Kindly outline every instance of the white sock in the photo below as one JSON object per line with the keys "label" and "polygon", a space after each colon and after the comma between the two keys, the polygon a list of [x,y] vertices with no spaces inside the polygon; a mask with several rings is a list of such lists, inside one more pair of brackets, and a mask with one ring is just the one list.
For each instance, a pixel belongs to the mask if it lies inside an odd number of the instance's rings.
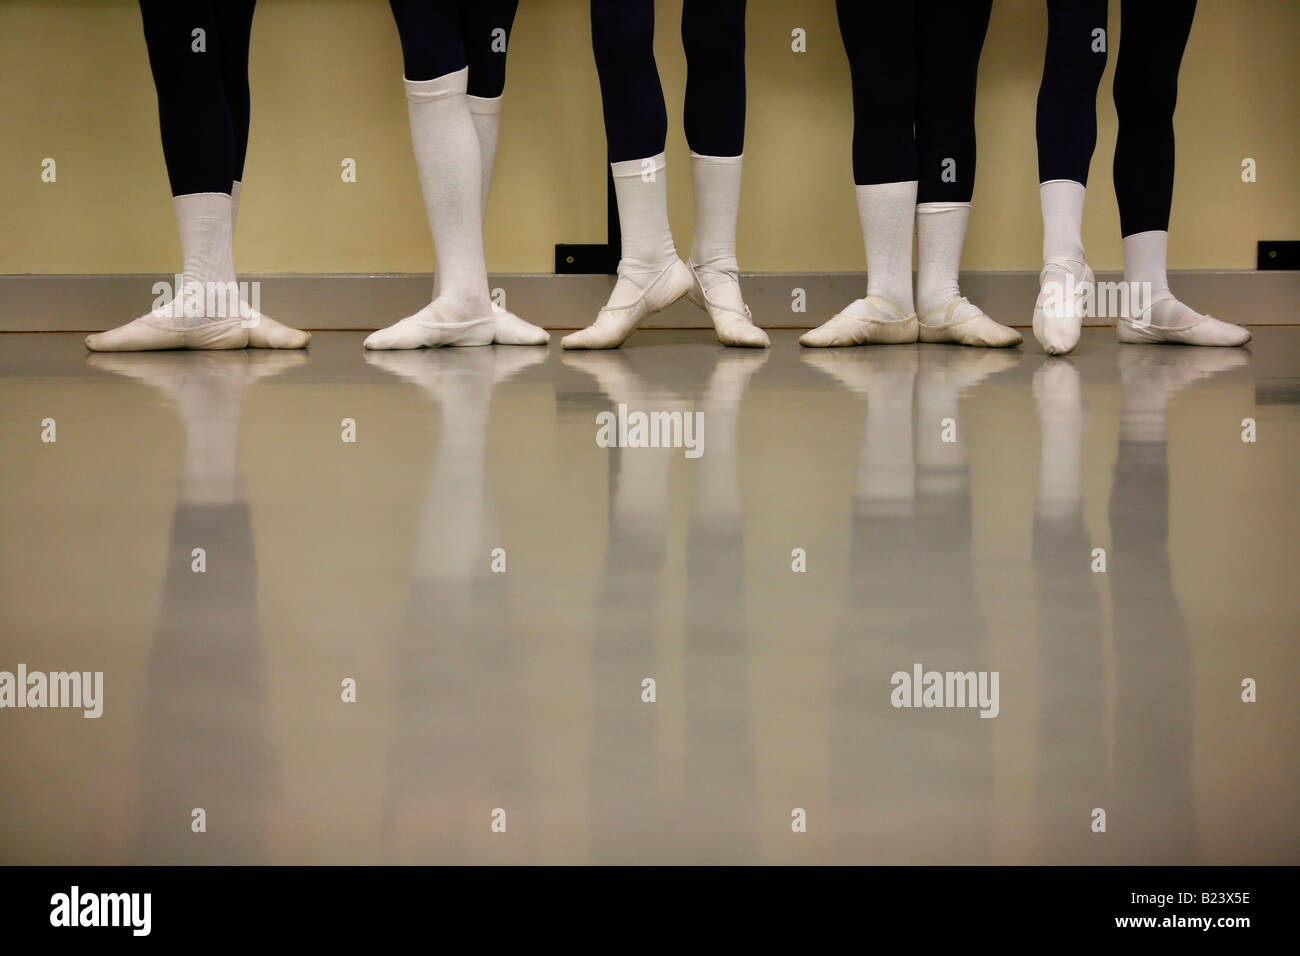
{"label": "white sock", "polygon": [[638,298],[646,285],[678,258],[668,219],[665,156],[662,152],[652,157],[610,164],[614,179],[621,234],[621,257],[618,269],[619,278],[607,306],[620,307]]}
{"label": "white sock", "polygon": [[[231,197],[224,193],[198,193],[174,197],[184,265],[172,302],[118,328],[86,337],[86,347],[96,351],[135,351],[180,348],[243,348],[249,335],[240,315],[232,247]],[[213,309],[208,308],[209,291],[213,292]]]}
{"label": "white sock", "polygon": [[1051,180],[1039,184],[1044,236],[1043,245],[1044,266],[1040,274],[1040,290],[1035,304],[1033,327],[1036,338],[1048,354],[1067,354],[1076,346],[1081,334],[1086,298],[1091,288],[1092,274],[1086,263],[1082,234],[1083,213],[1086,190],[1082,184],[1071,180]]}
{"label": "white sock", "polygon": [[[485,228],[490,191],[499,136],[503,97],[480,97],[469,95],[467,100],[479,145],[481,165],[481,217]],[[543,345],[549,341],[549,332],[528,322],[506,309],[492,303],[491,307],[496,319],[494,341],[498,344],[521,345]],[[435,299],[438,293],[438,284],[435,280]]]}
{"label": "white sock", "polygon": [[[920,314],[941,309],[953,299],[961,296],[958,278],[964,238],[970,214],[971,203],[924,203],[916,205],[917,223],[917,264],[916,310]],[[979,309],[968,303],[960,306],[954,318],[960,319],[980,313]]]}
{"label": "white sock", "polygon": [[455,312],[479,318],[490,313],[482,239],[482,155],[467,96],[468,67],[459,71],[426,81],[404,80],[413,145],[425,205],[437,256],[440,295]]}
{"label": "white sock", "polygon": [[1142,313],[1126,322],[1122,317],[1116,321],[1123,341],[1147,341],[1209,346],[1239,346],[1250,340],[1250,333],[1239,327],[1199,313],[1175,298],[1168,286],[1166,270],[1168,231],[1154,230],[1123,237],[1125,282],[1140,290],[1137,295],[1148,306]]}
{"label": "white sock", "polygon": [[[857,201],[867,260],[867,297],[875,296],[886,299],[904,316],[915,312],[912,290],[912,261],[913,225],[916,209],[917,181],[902,182],[856,186]],[[862,298],[846,307],[843,313],[859,318],[870,318],[873,314]]]}
{"label": "white sock", "polygon": [[[1175,304],[1167,282],[1167,249],[1168,233],[1164,231],[1148,231],[1123,238],[1125,283],[1142,282],[1141,300],[1153,306],[1150,316],[1142,316],[1153,325],[1164,327],[1173,327],[1176,316],[1173,309],[1157,308],[1157,304],[1162,304],[1170,300]],[[1188,312],[1192,311],[1183,307]]]}
{"label": "white sock", "polygon": [[1021,342],[1019,333],[996,322],[962,296],[959,286],[959,270],[971,203],[923,203],[916,206],[918,264],[916,301],[921,341],[957,344],[980,347],[1011,347]]}
{"label": "white sock", "polygon": [[743,162],[743,156],[723,157],[707,156],[691,152],[694,207],[694,235],[690,260],[693,273],[699,287],[696,304],[708,311],[719,338],[724,344],[743,347],[765,347],[771,344],[766,334],[752,324],[752,318],[743,298],[736,255],[736,236]]}
{"label": "white sock", "polygon": [[668,220],[665,156],[662,152],[652,157],[611,163],[619,216],[621,236],[621,257],[618,267],[618,278],[607,302],[593,324],[564,338],[561,343],[567,348],[596,349],[618,347],[645,316],[670,304],[691,288],[692,280],[689,271],[677,255]]}
{"label": "white sock", "polygon": [[839,313],[800,337],[799,344],[810,347],[824,347],[915,342],[917,338],[917,319],[913,302],[911,273],[913,228],[916,211],[917,181],[855,186],[866,255],[868,279],[866,296],[851,303]]}
{"label": "white sock", "polygon": [[427,81],[404,80],[413,147],[427,214],[437,256],[436,300],[412,315],[365,338],[366,349],[403,349],[457,345],[488,345],[494,340],[495,326],[488,289],[482,239],[482,161],[478,137],[469,108],[467,92],[468,67]]}
{"label": "white sock", "polygon": [[499,137],[500,121],[503,98],[501,96],[490,98],[467,95],[467,102],[480,149],[481,191],[481,212],[485,220],[487,211],[495,158]]}
{"label": "white sock", "polygon": [[[714,287],[732,285],[737,277],[736,236],[742,172],[743,156],[725,157],[706,156],[691,152],[694,208],[694,235],[690,257],[705,291],[711,291]],[[736,308],[743,308],[743,301],[739,295],[739,285],[734,285]]]}
{"label": "white sock", "polygon": [[[310,333],[287,326],[253,308],[246,301],[242,303],[247,313],[245,323],[249,329],[249,337],[248,346],[254,348],[267,348],[290,349],[303,348],[310,340]],[[237,217],[242,185],[242,181],[236,180],[232,182],[231,199],[231,211],[232,237],[237,224]]]}
{"label": "white sock", "polygon": [[1086,191],[1084,185],[1071,180],[1051,180],[1040,184],[1040,199],[1044,232],[1043,249],[1044,264],[1054,261],[1066,261],[1082,265],[1086,261],[1082,236],[1083,214]]}
{"label": "white sock", "polygon": [[241,191],[242,191],[242,182],[238,180],[232,181],[231,196],[231,210],[232,236],[237,223],[237,217]]}

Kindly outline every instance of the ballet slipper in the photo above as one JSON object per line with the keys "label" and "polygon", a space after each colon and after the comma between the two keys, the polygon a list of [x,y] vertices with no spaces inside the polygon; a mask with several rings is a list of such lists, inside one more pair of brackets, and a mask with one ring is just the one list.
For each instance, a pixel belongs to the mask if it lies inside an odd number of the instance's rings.
{"label": "ballet slipper", "polygon": [[851,304],[848,308],[866,313],[865,318],[851,313],[847,309],[816,328],[804,333],[799,340],[800,344],[809,347],[839,347],[872,344],[906,344],[918,341],[918,321],[915,313],[906,315],[889,301],[877,296],[868,296]]}

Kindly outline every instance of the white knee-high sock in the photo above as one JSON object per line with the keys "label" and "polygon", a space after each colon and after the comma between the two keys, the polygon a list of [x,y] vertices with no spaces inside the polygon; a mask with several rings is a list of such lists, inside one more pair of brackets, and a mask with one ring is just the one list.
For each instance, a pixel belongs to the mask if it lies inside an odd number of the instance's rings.
{"label": "white knee-high sock", "polygon": [[482,241],[483,189],[482,155],[467,96],[468,67],[456,72],[425,81],[405,80],[412,140],[425,203],[438,261],[439,296],[453,312],[471,319],[491,314]]}
{"label": "white knee-high sock", "polygon": [[495,158],[498,143],[503,97],[486,98],[469,95],[467,100],[480,151],[481,185],[481,211],[485,221],[487,211]]}
{"label": "white knee-high sock", "polygon": [[[960,203],[923,203],[917,205],[917,270],[916,309],[921,314],[944,307],[952,299],[961,295],[958,278],[963,244],[970,213],[970,202]],[[959,311],[975,314],[980,310],[965,304]]]}
{"label": "white knee-high sock", "polygon": [[[479,143],[481,166],[481,202],[482,220],[485,226],[495,159],[499,137],[503,97],[478,97],[470,95],[467,99],[472,120]],[[549,341],[549,335],[545,330],[531,324],[508,310],[493,303],[492,309],[496,319],[495,342],[499,344],[524,345],[541,345]],[[438,294],[438,283],[435,279],[435,299]]]}
{"label": "white knee-high sock", "polygon": [[[481,220],[485,226],[496,151],[499,136],[500,116],[503,97],[487,98],[467,95],[466,98],[479,147],[481,176],[480,199]],[[440,295],[440,266],[435,276],[433,295],[435,299]]]}
{"label": "white knee-high sock", "polygon": [[[868,277],[867,295],[880,297],[890,302],[905,316],[915,312],[912,289],[912,260],[913,224],[916,211],[917,181],[856,186],[856,192],[866,254]],[[861,304],[859,299],[846,312]]]}

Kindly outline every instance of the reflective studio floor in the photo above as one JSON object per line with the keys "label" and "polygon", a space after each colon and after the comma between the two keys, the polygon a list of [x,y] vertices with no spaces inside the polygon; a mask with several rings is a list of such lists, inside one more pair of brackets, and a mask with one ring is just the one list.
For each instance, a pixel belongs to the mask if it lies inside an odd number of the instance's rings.
{"label": "reflective studio floor", "polygon": [[[1300,328],[1261,328],[1247,351],[1115,345],[1112,330],[1089,330],[1072,358],[936,346],[800,351],[793,332],[776,332],[770,353],[721,349],[706,332],[643,332],[611,354],[506,347],[367,355],[359,333],[318,333],[308,351],[87,355],[78,335],[0,335],[0,670],[103,672],[101,718],[49,707],[0,710],[0,861],[15,863],[224,862],[1297,863],[1297,669],[1300,443]],[[627,410],[704,413],[700,450],[600,447],[597,415]],[[999,676],[988,707],[962,706],[944,684],[940,707],[902,707],[895,672],[934,671]]]}

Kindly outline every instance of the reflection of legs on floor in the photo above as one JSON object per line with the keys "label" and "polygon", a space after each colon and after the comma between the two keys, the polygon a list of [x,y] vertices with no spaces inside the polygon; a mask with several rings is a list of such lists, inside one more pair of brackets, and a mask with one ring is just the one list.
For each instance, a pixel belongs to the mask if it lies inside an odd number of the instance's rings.
{"label": "reflection of legs on floor", "polygon": [[[92,355],[86,364],[155,386],[175,404],[184,426],[186,449],[145,696],[145,737],[140,767],[142,792],[138,862],[254,863],[267,860],[268,817],[277,788],[275,759],[266,737],[258,619],[256,562],[249,505],[245,502],[236,452],[242,393],[247,385],[307,361],[301,352],[218,352],[204,355]],[[191,812],[202,807],[211,841],[190,831]]]}
{"label": "reflection of legs on floor", "polygon": [[[427,488],[420,504],[406,627],[395,652],[395,729],[386,767],[384,834],[389,857],[404,862],[462,863],[523,861],[535,844],[530,753],[526,742],[519,654],[511,619],[506,575],[492,572],[492,548],[505,545],[497,529],[485,454],[493,387],[546,356],[533,350],[459,349],[431,355],[408,352],[367,352],[367,362],[417,386],[438,403],[437,439]],[[491,833],[492,814],[497,807],[506,811],[507,836]]]}
{"label": "reflection of legs on floor", "polygon": [[1040,420],[1040,473],[1033,532],[1033,555],[1039,596],[1039,722],[1036,770],[1036,853],[1046,863],[1100,863],[1106,847],[1090,829],[1092,808],[1107,806],[1111,792],[1105,749],[1104,683],[1098,578],[1091,571],[1091,546],[1084,526],[1081,475],[1084,411],[1078,372],[1067,358],[1048,358],[1035,372],[1033,387]]}
{"label": "reflection of legs on floor", "polygon": [[685,626],[686,772],[689,805],[683,817],[692,823],[691,860],[703,863],[755,863],[759,820],[756,771],[749,696],[743,532],[737,452],[739,413],[749,379],[767,359],[767,353],[720,353],[700,404],[707,436],[707,453],[694,463],[695,497],[687,544]]}
{"label": "reflection of legs on floor", "polygon": [[[963,451],[935,447],[922,433],[930,416],[957,416],[955,376],[941,361],[926,369],[927,356],[910,349],[849,354],[825,368],[868,396],[867,418],[853,507],[850,588],[833,651],[835,676],[831,792],[838,860],[857,863],[986,862],[991,775],[990,721],[980,719],[975,709],[956,711],[893,708],[889,676],[919,663],[927,670],[988,670],[987,639],[975,614],[970,545],[969,479]],[[943,351],[942,356],[991,356],[1008,354]]]}
{"label": "reflection of legs on floor", "polygon": [[1164,864],[1195,862],[1191,774],[1192,702],[1190,653],[1172,580],[1168,544],[1169,478],[1166,460],[1166,408],[1173,393],[1199,379],[1247,364],[1243,352],[1135,348],[1120,350],[1119,361],[1123,389],[1118,456],[1110,501],[1111,547],[1108,575],[1114,611],[1116,690],[1116,793],[1107,831],[1124,850],[1123,860]]}

